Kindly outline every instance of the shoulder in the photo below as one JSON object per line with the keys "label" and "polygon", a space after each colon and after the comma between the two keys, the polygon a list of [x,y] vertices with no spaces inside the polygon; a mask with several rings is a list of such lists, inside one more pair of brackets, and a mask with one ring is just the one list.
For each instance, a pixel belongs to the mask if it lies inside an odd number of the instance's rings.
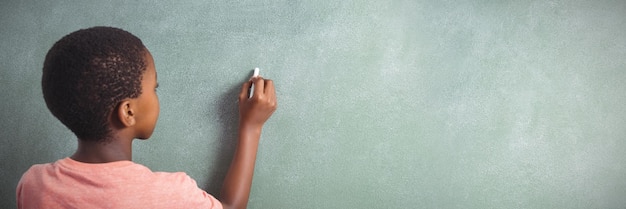
{"label": "shoulder", "polygon": [[60,168],[59,167],[61,163],[67,159],[61,159],[51,163],[39,164],[34,164],[27,170],[23,173],[18,183],[17,188],[18,192],[22,190],[38,190],[41,186],[55,182],[57,176],[59,178],[59,172]]}
{"label": "shoulder", "polygon": [[183,172],[153,172],[153,175],[156,181],[157,180],[161,181],[164,183],[168,183],[180,185],[181,184],[191,184],[196,185],[196,184],[195,180],[190,177],[190,176]]}
{"label": "shoulder", "polygon": [[17,185],[16,190],[17,206],[23,206],[26,204],[37,204],[41,202],[39,197],[44,193],[42,188],[45,184],[49,182],[49,178],[47,177],[53,169],[53,163],[49,163],[45,164],[36,164],[31,166],[27,171],[23,173]]}
{"label": "shoulder", "polygon": [[18,184],[18,186],[22,184],[30,182],[33,180],[35,180],[49,172],[51,169],[52,171],[54,166],[53,164],[55,163],[48,163],[44,164],[35,164],[31,166],[28,170],[23,173],[20,180]]}
{"label": "shoulder", "polygon": [[29,169],[23,174],[25,175],[29,174],[33,174],[47,170],[53,168],[55,163],[59,162],[57,161],[58,162],[40,164],[35,164],[29,167]]}
{"label": "shoulder", "polygon": [[196,193],[205,193],[204,190],[200,189],[197,184],[195,180],[185,173],[183,172],[176,172],[172,173],[166,172],[153,172],[150,181],[152,185],[158,188],[169,188],[168,193],[173,194],[180,194],[184,193],[188,195]]}
{"label": "shoulder", "polygon": [[[184,205],[190,208],[222,208],[221,203],[215,198],[202,189],[198,187],[197,182],[184,172],[152,172],[144,178],[145,184],[141,185],[138,185],[140,191],[144,191],[144,195],[150,196],[154,195],[154,197],[161,200],[161,205],[176,205],[180,206]],[[146,194],[145,191],[151,191]]]}

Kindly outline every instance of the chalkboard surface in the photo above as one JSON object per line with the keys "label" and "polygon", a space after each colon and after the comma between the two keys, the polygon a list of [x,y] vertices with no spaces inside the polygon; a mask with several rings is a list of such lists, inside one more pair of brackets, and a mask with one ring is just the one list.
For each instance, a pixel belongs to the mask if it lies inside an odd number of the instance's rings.
{"label": "chalkboard surface", "polygon": [[15,187],[22,173],[33,164],[50,162],[71,155],[76,147],[76,139],[46,108],[40,88],[41,68],[45,54],[55,41],[74,30],[101,25],[120,27],[140,37],[154,56],[160,87],[161,114],[152,139],[134,142],[134,160],[156,171],[184,171],[197,180],[200,187],[214,194],[218,191],[233,152],[237,121],[236,100],[240,84],[249,77],[254,67],[260,67],[262,75],[275,81],[279,103],[278,110],[265,126],[261,141],[249,208],[624,208],[626,202],[626,1],[444,1],[434,0],[380,1],[285,1],[253,0],[231,1],[65,1],[5,0],[0,3],[0,141],[0,196],[1,208],[15,208]]}

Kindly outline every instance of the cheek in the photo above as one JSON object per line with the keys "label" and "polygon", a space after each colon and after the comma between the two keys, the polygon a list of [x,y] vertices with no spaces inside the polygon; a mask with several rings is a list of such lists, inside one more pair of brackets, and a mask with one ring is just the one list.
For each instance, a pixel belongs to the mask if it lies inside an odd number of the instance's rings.
{"label": "cheek", "polygon": [[156,111],[155,109],[156,115],[157,119],[160,112],[160,105],[159,101],[158,96],[155,96],[155,105]]}
{"label": "cheek", "polygon": [[160,107],[158,98],[155,93],[154,95],[145,95],[147,96],[144,101],[145,101],[144,110],[145,118],[147,121],[154,122],[158,116],[160,111]]}
{"label": "cheek", "polygon": [[151,109],[152,115],[154,118],[155,121],[158,117],[160,110],[160,106],[158,97],[155,92],[155,94],[151,97],[150,105],[151,103]]}

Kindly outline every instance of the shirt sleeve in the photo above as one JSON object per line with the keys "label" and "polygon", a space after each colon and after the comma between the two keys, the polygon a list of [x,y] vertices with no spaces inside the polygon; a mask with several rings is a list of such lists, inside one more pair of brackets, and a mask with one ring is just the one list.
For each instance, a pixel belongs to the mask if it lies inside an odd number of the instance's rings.
{"label": "shirt sleeve", "polygon": [[186,205],[186,208],[202,208],[219,209],[223,209],[221,202],[214,197],[198,187],[196,181],[186,174],[181,172],[177,172],[179,173],[174,173],[175,177],[176,187],[180,188],[180,192],[176,196],[181,199],[182,205]]}

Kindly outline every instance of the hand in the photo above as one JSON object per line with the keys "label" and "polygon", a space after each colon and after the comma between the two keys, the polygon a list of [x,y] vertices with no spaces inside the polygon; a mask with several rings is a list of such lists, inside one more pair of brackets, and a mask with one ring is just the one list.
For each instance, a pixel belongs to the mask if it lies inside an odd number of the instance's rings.
{"label": "hand", "polygon": [[[275,90],[272,80],[264,79],[260,76],[251,78],[248,82],[245,82],[239,95],[239,101],[240,123],[241,128],[256,128],[261,129],[263,125],[276,109],[277,104]],[[253,83],[254,85],[253,96],[249,99],[248,91]]]}
{"label": "hand", "polygon": [[[230,167],[224,180],[224,184],[220,196],[220,200],[225,208],[246,208],[248,202],[256,157],[261,131],[263,125],[276,109],[276,98],[274,86],[272,80],[266,80],[261,77],[255,77],[243,84],[239,97],[240,124],[239,139]],[[250,99],[247,92],[254,83],[254,90],[253,95]]]}

